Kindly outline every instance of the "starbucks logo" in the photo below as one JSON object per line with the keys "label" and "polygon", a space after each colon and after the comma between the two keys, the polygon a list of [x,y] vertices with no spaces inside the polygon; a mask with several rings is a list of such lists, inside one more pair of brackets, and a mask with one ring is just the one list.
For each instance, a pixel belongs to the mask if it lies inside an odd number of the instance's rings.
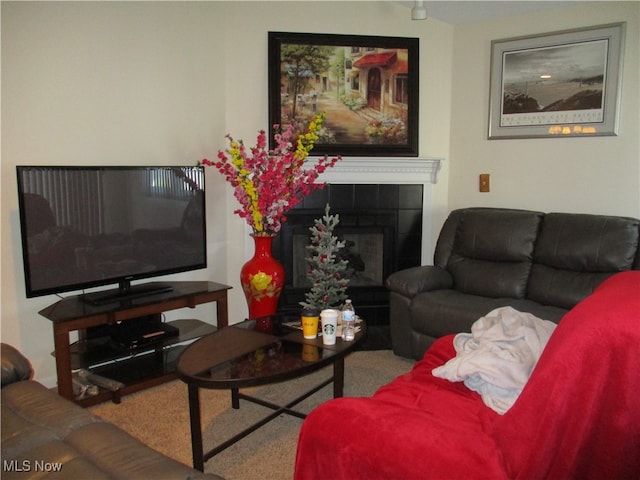
{"label": "starbucks logo", "polygon": [[335,332],[335,326],[332,324],[325,324],[323,330],[325,335],[333,335]]}

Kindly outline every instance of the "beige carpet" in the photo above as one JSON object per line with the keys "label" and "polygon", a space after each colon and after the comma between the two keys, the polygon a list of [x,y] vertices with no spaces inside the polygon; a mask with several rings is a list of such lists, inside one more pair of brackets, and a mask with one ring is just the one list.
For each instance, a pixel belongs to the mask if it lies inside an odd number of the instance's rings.
{"label": "beige carpet", "polygon": [[[106,403],[91,408],[92,412],[115,424],[154,449],[187,465],[192,465],[187,389],[185,384],[178,380],[125,397],[120,404]],[[245,480],[292,479],[298,433],[302,420],[288,415],[282,415],[205,463],[205,471],[218,474],[229,480]],[[239,410],[231,409],[230,392],[223,390],[201,390],[201,403],[205,450],[208,450],[269,414],[271,410],[242,400]],[[355,352],[346,358],[345,377],[345,396],[371,396],[378,388],[411,369],[414,362],[396,356],[389,350]],[[331,370],[325,369],[311,375],[291,381],[248,390],[260,397],[282,405],[330,376]],[[296,409],[307,413],[321,403],[332,398],[332,386],[329,385],[300,404]]]}

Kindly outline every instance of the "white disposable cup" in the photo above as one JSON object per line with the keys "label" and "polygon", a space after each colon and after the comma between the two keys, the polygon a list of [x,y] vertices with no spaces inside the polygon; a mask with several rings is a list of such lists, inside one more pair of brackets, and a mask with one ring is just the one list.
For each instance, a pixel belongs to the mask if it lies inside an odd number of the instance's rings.
{"label": "white disposable cup", "polygon": [[336,341],[337,322],[339,313],[338,310],[332,309],[321,310],[320,316],[321,318],[322,332],[323,344],[330,345],[334,345]]}

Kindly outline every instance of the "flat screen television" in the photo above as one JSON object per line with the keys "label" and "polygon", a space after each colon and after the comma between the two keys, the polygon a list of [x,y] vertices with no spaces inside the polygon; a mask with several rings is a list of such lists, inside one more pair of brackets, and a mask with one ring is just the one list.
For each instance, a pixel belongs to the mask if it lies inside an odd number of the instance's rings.
{"label": "flat screen television", "polygon": [[123,299],[170,290],[169,286],[160,282],[132,285],[132,281],[199,269],[207,267],[204,172],[202,167],[139,167],[17,166],[20,223],[25,277],[26,297],[32,297],[79,290],[113,284],[119,285],[114,289],[81,294],[83,299],[94,304],[111,303]]}

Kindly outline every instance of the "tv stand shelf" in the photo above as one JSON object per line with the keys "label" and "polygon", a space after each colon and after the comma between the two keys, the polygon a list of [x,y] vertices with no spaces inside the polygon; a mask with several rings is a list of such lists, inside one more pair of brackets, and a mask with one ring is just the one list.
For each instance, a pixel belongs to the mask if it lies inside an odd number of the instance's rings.
{"label": "tv stand shelf", "polygon": [[[228,310],[227,291],[232,287],[212,282],[170,282],[171,290],[151,295],[103,305],[92,305],[82,300],[81,295],[65,298],[38,312],[53,323],[56,366],[58,382],[58,394],[83,406],[88,406],[108,400],[119,402],[121,396],[174,379],[177,358],[189,340],[193,340],[216,330],[214,326],[199,320],[177,320],[169,323],[179,328],[179,336],[166,339],[160,342],[134,350],[116,348],[104,339],[87,339],[85,333],[88,328],[117,323],[151,315],[158,315],[168,311],[212,302],[216,302],[217,328],[225,328],[228,324]],[[101,389],[99,394],[76,400],[73,393],[72,380],[72,371],[79,368],[90,369],[93,373],[122,382],[126,386],[115,392]],[[79,340],[71,345],[69,335],[73,331],[79,331]]]}
{"label": "tv stand shelf", "polygon": [[168,322],[166,323],[179,329],[179,335],[144,346],[131,349],[119,346],[109,336],[79,340],[70,345],[71,365],[71,370],[84,369],[92,370],[113,362],[120,361],[129,357],[139,357],[147,352],[180,347],[177,344],[194,340],[217,330],[215,326],[196,319],[181,319]]}

